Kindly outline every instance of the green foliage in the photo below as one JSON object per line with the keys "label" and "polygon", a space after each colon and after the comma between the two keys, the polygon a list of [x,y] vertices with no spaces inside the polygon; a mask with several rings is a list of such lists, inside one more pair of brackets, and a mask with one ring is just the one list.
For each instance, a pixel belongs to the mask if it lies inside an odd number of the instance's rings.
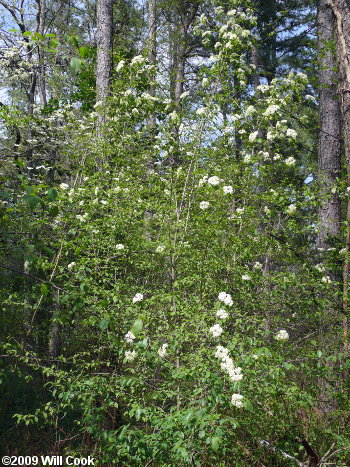
{"label": "green foliage", "polygon": [[[349,455],[347,419],[350,407],[342,374],[348,367],[339,348],[341,323],[336,310],[339,306],[339,284],[329,275],[345,258],[340,247],[324,253],[327,269],[316,261],[316,212],[319,201],[316,186],[304,182],[313,171],[298,135],[302,130],[291,116],[300,114],[308,83],[305,75],[290,72],[255,91],[249,86],[254,70],[245,60],[254,40],[250,32],[257,24],[248,5],[237,14],[218,11],[216,20],[211,20],[211,40],[218,44],[215,56],[199,70],[195,93],[183,96],[180,103],[148,93],[154,68],[143,55],[131,57],[119,50],[111,96],[107,105],[97,104],[92,111],[94,49],[85,48],[75,36],[70,39],[78,54],[72,59],[77,93],[71,98],[82,103],[82,112],[67,104],[25,117],[14,110],[3,114],[4,121],[22,129],[29,126],[32,137],[14,163],[6,166],[0,216],[9,268],[1,279],[8,295],[2,294],[4,337],[1,349],[8,362],[2,373],[6,384],[22,386],[25,399],[33,379],[42,391],[30,407],[18,402],[11,413],[19,428],[42,429],[71,441],[63,447],[65,454],[77,455],[93,446],[98,465],[248,465],[257,464],[287,466],[307,459],[299,440],[306,439],[323,455],[336,444],[338,464],[344,465]],[[23,153],[56,152],[55,173],[33,162],[29,168]],[[336,406],[331,416],[321,414],[319,400],[327,396]],[[208,36],[208,19],[202,16],[195,31],[200,41]],[[52,350],[57,327],[61,346]],[[324,344],[324,329],[330,329],[328,343]],[[230,8],[243,6],[234,1]]]}

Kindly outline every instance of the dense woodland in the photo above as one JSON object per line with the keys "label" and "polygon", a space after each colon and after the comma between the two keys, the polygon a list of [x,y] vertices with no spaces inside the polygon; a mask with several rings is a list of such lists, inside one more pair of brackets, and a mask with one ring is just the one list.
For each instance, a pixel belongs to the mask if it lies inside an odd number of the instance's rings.
{"label": "dense woodland", "polygon": [[1,455],[54,455],[93,456],[98,466],[350,466],[349,342],[350,194],[350,0],[96,0],[0,0],[0,109],[1,131],[0,154],[0,326],[0,421]]}

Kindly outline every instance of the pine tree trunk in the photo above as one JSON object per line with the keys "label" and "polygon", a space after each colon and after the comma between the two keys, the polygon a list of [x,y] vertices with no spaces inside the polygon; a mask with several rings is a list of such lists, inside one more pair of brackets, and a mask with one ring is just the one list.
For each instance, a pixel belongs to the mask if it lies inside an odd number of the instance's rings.
{"label": "pine tree trunk", "polygon": [[321,197],[323,201],[318,213],[319,229],[317,241],[318,247],[327,249],[330,245],[330,238],[339,235],[341,213],[339,196],[332,191],[340,174],[341,165],[340,158],[340,138],[341,130],[340,107],[336,89],[338,76],[335,57],[331,46],[334,39],[335,18],[327,0],[319,0],[318,11],[318,41],[320,97],[320,127],[318,161],[318,174],[321,191]]}
{"label": "pine tree trunk", "polygon": [[[329,4],[335,17],[335,26],[337,41],[337,56],[340,78],[339,88],[341,99],[341,110],[342,126],[347,173],[347,183],[350,188],[350,3],[345,0],[329,0]],[[346,222],[345,249],[345,258],[343,268],[343,349],[344,355],[343,362],[347,361],[349,354],[349,324],[348,320],[349,310],[349,295],[350,247],[350,199],[348,199]],[[348,380],[349,372],[346,368],[343,373],[344,379]]]}

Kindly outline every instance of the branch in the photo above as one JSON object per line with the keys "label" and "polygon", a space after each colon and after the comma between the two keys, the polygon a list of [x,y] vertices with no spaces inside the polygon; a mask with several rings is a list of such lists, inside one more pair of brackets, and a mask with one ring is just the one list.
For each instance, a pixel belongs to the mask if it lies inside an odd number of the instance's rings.
{"label": "branch", "polygon": [[31,274],[20,271],[17,270],[8,266],[2,265],[0,265],[0,268],[2,268],[16,273],[22,275],[29,277],[38,281],[44,283],[48,284],[55,288],[55,289],[60,290],[66,293],[67,293],[64,289],[56,285],[49,281],[47,281],[32,275]]}

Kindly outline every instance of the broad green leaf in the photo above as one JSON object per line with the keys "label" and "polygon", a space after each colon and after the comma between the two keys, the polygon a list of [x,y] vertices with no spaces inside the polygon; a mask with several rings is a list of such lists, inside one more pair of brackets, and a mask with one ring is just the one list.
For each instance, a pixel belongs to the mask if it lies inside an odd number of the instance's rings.
{"label": "broad green leaf", "polygon": [[47,192],[48,197],[50,201],[55,201],[57,197],[58,193],[57,192],[54,188],[50,188]]}
{"label": "broad green leaf", "polygon": [[72,57],[70,61],[70,67],[74,73],[78,73],[79,69],[80,71],[82,61],[81,60],[81,59],[77,57]]}

